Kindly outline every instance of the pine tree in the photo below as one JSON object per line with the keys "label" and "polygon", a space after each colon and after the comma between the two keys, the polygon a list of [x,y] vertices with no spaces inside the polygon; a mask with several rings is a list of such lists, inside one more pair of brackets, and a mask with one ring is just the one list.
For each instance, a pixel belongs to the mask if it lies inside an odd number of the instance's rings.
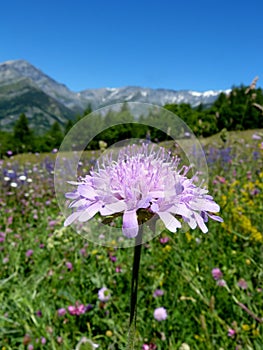
{"label": "pine tree", "polygon": [[29,127],[28,119],[24,113],[22,113],[19,117],[14,126],[13,134],[14,144],[15,150],[13,151],[20,153],[32,151],[34,148],[34,139],[32,130]]}

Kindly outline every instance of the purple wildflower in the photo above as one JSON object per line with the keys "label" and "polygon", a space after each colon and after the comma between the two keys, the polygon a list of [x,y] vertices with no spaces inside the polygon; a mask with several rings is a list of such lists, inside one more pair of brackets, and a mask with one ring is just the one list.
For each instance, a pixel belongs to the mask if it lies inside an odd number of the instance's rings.
{"label": "purple wildflower", "polygon": [[89,304],[85,307],[86,311],[89,311],[94,307],[90,304]]}
{"label": "purple wildflower", "polygon": [[167,237],[161,237],[159,240],[161,244],[165,244],[170,240],[169,237],[165,236]]}
{"label": "purple wildflower", "polygon": [[238,282],[237,284],[240,288],[245,290],[245,289],[249,288],[248,287],[247,283],[242,277]]}
{"label": "purple wildflower", "polygon": [[74,221],[85,222],[91,219],[98,213],[103,216],[112,215],[116,213],[123,213],[122,231],[125,236],[129,238],[135,237],[138,233],[138,226],[137,211],[144,208],[152,217],[156,213],[169,231],[174,232],[183,225],[174,215],[179,215],[193,229],[199,226],[204,233],[208,231],[206,224],[209,216],[214,220],[222,222],[221,218],[213,214],[220,211],[220,207],[213,200],[206,189],[198,187],[194,184],[195,177],[189,179],[185,176],[191,167],[184,166],[178,172],[179,159],[172,157],[161,147],[157,152],[154,146],[144,144],[139,147],[135,145],[129,146],[119,152],[117,161],[112,160],[112,155],[103,157],[97,171],[92,170],[89,175],[81,178],[78,182],[70,181],[69,183],[78,187],[72,192],[66,193],[66,198],[72,200],[69,207],[75,209],[72,214],[68,216],[64,223],[65,226],[71,225]]}
{"label": "purple wildflower", "polygon": [[257,134],[253,134],[252,137],[253,140],[260,140],[261,138],[261,136]]}
{"label": "purple wildflower", "polygon": [[155,344],[151,343],[149,344],[143,344],[142,346],[142,350],[153,350],[157,349],[157,346]]}
{"label": "purple wildflower", "polygon": [[26,253],[26,257],[30,257],[33,253],[33,250],[31,249],[29,249]]}
{"label": "purple wildflower", "polygon": [[65,315],[66,313],[66,309],[65,308],[61,308],[57,310],[58,317],[59,315],[60,317]]}
{"label": "purple wildflower", "polygon": [[75,306],[71,305],[68,307],[68,310],[71,315],[75,315],[79,316],[80,314],[84,314],[86,311],[86,306],[85,308],[84,304],[79,304],[79,302],[77,302],[76,301]]}
{"label": "purple wildflower", "polygon": [[236,332],[234,329],[230,328],[228,330],[228,336],[232,338],[235,336]]}
{"label": "purple wildflower", "polygon": [[29,344],[27,349],[30,350],[34,350],[34,346],[31,344]]}
{"label": "purple wildflower", "polygon": [[221,287],[225,287],[226,285],[226,281],[224,279],[221,279],[217,280],[217,285]]}
{"label": "purple wildflower", "polygon": [[112,262],[116,262],[117,261],[117,257],[116,256],[110,255],[110,259]]}
{"label": "purple wildflower", "polygon": [[57,223],[57,221],[56,220],[53,220],[49,221],[48,225],[51,227],[54,227]]}
{"label": "purple wildflower", "polygon": [[143,344],[142,346],[142,350],[150,350],[150,348],[148,344]]}
{"label": "purple wildflower", "polygon": [[157,321],[161,321],[166,319],[167,317],[167,313],[165,308],[163,307],[158,307],[160,308],[156,308],[154,311],[154,317]]}
{"label": "purple wildflower", "polygon": [[215,280],[218,280],[222,278],[223,276],[223,275],[222,271],[218,268],[214,268],[213,270],[212,268],[212,275]]}
{"label": "purple wildflower", "polygon": [[60,336],[57,337],[57,342],[60,344],[64,343],[63,342],[63,338]]}
{"label": "purple wildflower", "polygon": [[42,345],[46,344],[47,341],[45,337],[42,337],[41,340],[41,344],[44,344]]}
{"label": "purple wildflower", "polygon": [[99,300],[103,302],[108,302],[106,301],[110,300],[111,296],[109,291],[108,288],[104,287],[102,288],[98,291],[98,296]]}
{"label": "purple wildflower", "polygon": [[70,269],[70,272],[73,268],[73,266],[71,262],[66,262],[66,264],[65,264],[69,271]]}
{"label": "purple wildflower", "polygon": [[156,289],[153,294],[153,295],[155,298],[163,295],[164,293],[164,291],[160,289]]}
{"label": "purple wildflower", "polygon": [[80,255],[81,255],[85,256],[86,254],[86,249],[85,248],[81,248],[79,251]]}
{"label": "purple wildflower", "polygon": [[36,316],[41,317],[42,317],[42,313],[41,310],[37,310],[36,312]]}
{"label": "purple wildflower", "polygon": [[4,257],[2,261],[4,263],[2,264],[7,264],[9,261],[9,256],[5,256],[7,257]]}
{"label": "purple wildflower", "polygon": [[0,232],[0,243],[4,242],[5,240],[5,238],[6,236],[4,232]]}

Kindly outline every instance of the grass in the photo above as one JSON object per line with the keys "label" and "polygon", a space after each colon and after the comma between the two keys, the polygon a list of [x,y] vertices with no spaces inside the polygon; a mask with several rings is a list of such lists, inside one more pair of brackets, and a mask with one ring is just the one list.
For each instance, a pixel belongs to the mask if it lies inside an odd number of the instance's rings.
{"label": "grass", "polygon": [[[137,315],[136,349],[141,349],[144,344],[164,350],[177,350],[186,342],[191,350],[234,349],[261,350],[263,342],[263,326],[261,321],[263,317],[263,232],[261,215],[263,207],[263,152],[260,141],[252,139],[253,131],[238,133],[229,133],[228,141],[224,144],[217,136],[201,141],[205,147],[209,169],[210,192],[220,205],[224,223],[209,222],[209,234],[204,234],[197,230],[172,234],[165,230],[142,247]],[[19,155],[1,163],[0,218],[0,349],[75,349],[79,341],[85,337],[99,345],[99,349],[125,349],[129,317],[129,302],[133,248],[117,249],[114,241],[110,247],[98,246],[78,235],[70,228],[63,228],[64,218],[60,212],[54,195],[53,180],[53,167],[54,155]],[[89,306],[86,312],[78,316],[69,314],[68,307],[77,303]],[[166,320],[159,322],[154,319],[153,313],[156,307],[165,307],[168,315]],[[222,271],[225,285],[220,287],[211,274],[212,269],[217,267]],[[106,303],[98,300],[98,291],[104,286],[109,289],[111,297]],[[157,298],[152,295],[159,288],[165,293]],[[84,343],[80,349],[91,349],[90,343]],[[239,286],[241,278],[246,281],[245,289]],[[65,308],[65,314],[59,317],[58,310]],[[25,175],[29,182],[19,179],[19,175]],[[159,240],[167,236],[165,244]],[[233,335],[228,335],[231,328]]]}

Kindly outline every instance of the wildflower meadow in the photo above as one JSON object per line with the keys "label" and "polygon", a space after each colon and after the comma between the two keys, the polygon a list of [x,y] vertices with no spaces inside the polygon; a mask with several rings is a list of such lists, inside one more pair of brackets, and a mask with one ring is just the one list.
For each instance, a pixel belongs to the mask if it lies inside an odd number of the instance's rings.
{"label": "wildflower meadow", "polygon": [[[262,222],[263,204],[263,130],[250,130],[216,135],[200,140],[205,152],[209,175],[209,193],[220,207],[220,216],[224,222],[207,221],[208,232],[204,234],[200,228],[171,232],[164,227],[160,234],[142,244],[136,315],[135,349],[188,350],[263,350],[263,226]],[[0,350],[66,349],[125,349],[129,324],[131,279],[133,256],[133,247],[119,248],[117,242],[112,240],[108,246],[98,245],[76,233],[72,227],[63,225],[66,219],[59,209],[54,188],[54,169],[56,150],[52,153],[14,155],[10,149],[0,161],[0,265]],[[79,165],[84,175],[91,169],[94,159],[94,151],[86,151],[84,159]],[[163,145],[175,153],[172,143],[168,141]]]}

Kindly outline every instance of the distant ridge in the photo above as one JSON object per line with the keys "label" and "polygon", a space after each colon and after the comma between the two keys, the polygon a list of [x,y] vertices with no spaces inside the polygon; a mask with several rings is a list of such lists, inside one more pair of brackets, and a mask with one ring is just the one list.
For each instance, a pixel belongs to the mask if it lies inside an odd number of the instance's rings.
{"label": "distant ridge", "polygon": [[25,113],[29,119],[30,126],[39,130],[46,130],[56,121],[64,125],[69,119],[73,119],[77,114],[81,114],[89,105],[94,109],[110,104],[135,101],[155,104],[161,106],[170,103],[188,103],[195,107],[202,103],[206,105],[212,104],[221,92],[229,92],[230,90],[221,91],[212,90],[201,92],[189,90],[183,90],[177,91],[169,89],[155,89],[131,86],[116,88],[109,88],[89,89],[79,92],[73,92],[63,84],[59,83],[25,60],[14,60],[4,62],[0,64],[0,127],[4,130],[10,130],[18,117],[21,113]]}

